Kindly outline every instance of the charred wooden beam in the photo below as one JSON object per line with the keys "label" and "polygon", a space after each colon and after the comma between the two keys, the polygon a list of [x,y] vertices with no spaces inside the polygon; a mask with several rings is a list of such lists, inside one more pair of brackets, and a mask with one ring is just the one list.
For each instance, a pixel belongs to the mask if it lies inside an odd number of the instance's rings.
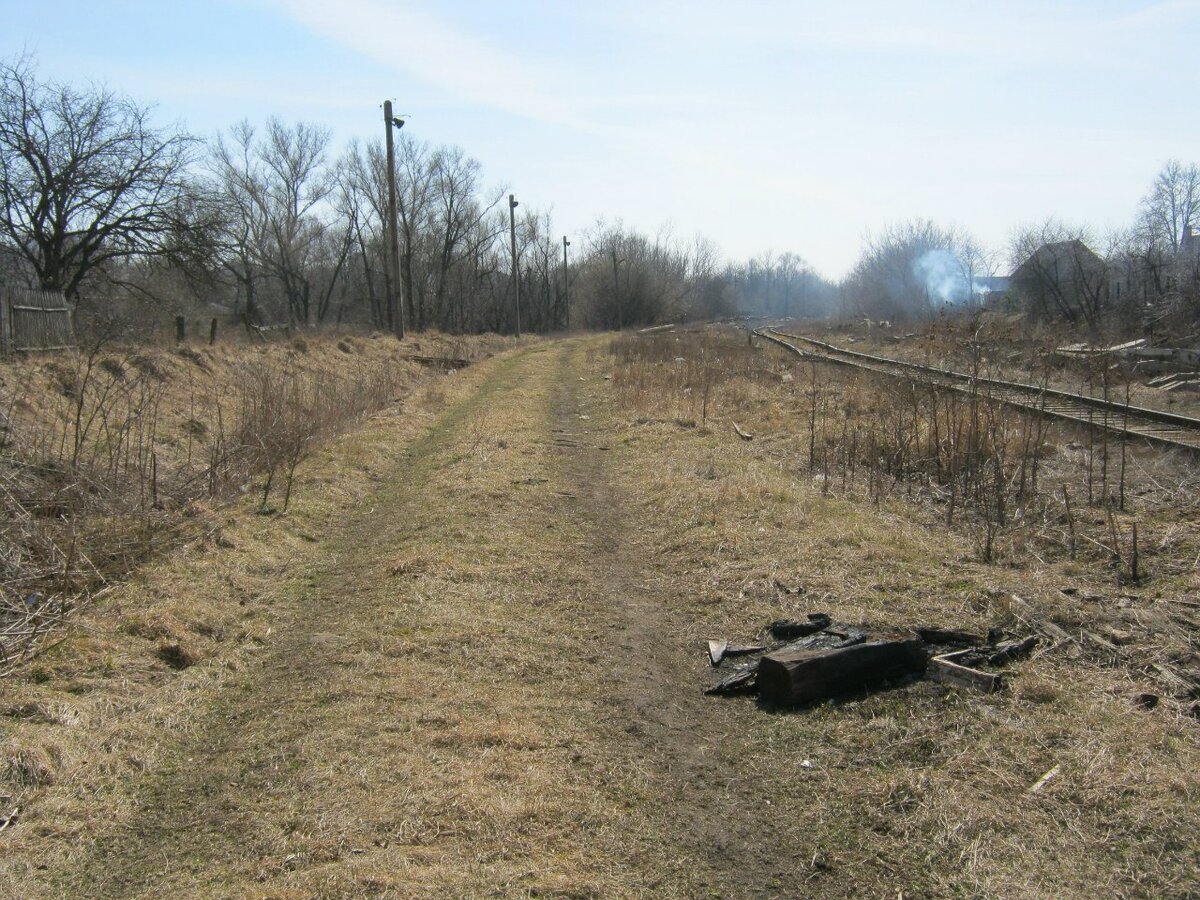
{"label": "charred wooden beam", "polygon": [[753,690],[755,686],[758,664],[752,664],[735,670],[730,674],[724,677],[714,685],[704,692],[710,695],[725,695],[747,693]]}
{"label": "charred wooden beam", "polygon": [[823,650],[781,650],[766,655],[759,661],[756,679],[761,695],[768,701],[782,705],[807,703],[846,694],[884,681],[924,672],[928,663],[924,643],[915,633],[884,636],[848,647]]}
{"label": "charred wooden beam", "polygon": [[781,620],[773,622],[770,626],[770,631],[773,636],[780,639],[788,640],[813,634],[828,628],[831,624],[831,617],[825,613],[809,613],[807,621]]}
{"label": "charred wooden beam", "polygon": [[926,626],[913,629],[926,643],[935,644],[953,644],[976,645],[983,642],[981,637],[970,632],[933,626]]}
{"label": "charred wooden beam", "polygon": [[1039,643],[1039,637],[1031,635],[1023,639],[1000,645],[987,661],[990,665],[1001,665],[1028,653]]}

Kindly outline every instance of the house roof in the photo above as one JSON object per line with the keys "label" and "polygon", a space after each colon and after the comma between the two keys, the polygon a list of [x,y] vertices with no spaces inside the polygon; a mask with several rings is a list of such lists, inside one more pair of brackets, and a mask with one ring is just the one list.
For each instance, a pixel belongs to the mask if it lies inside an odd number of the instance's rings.
{"label": "house roof", "polygon": [[1062,273],[1066,275],[1071,274],[1076,267],[1083,269],[1100,269],[1104,264],[1100,257],[1078,238],[1043,244],[1026,259],[1012,274],[1011,279],[1015,282],[1042,277],[1043,273],[1060,271],[1060,266],[1069,265]]}

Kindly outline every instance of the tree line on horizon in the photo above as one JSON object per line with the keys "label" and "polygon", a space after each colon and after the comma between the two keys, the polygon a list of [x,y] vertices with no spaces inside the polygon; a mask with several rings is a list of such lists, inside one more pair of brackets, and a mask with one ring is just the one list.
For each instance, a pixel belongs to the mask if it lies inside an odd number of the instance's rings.
{"label": "tree line on horizon", "polygon": [[[506,189],[484,184],[480,163],[458,147],[432,145],[400,131],[396,141],[399,283],[391,286],[386,233],[386,157],[380,144],[353,142],[335,155],[328,129],[309,123],[236,123],[210,140],[152,123],[150,107],[103,87],[74,85],[40,77],[34,58],[26,54],[0,64],[0,279],[66,294],[82,317],[224,309],[245,325],[351,323],[385,329],[389,290],[403,297],[409,327],[459,333],[515,330],[518,279],[523,330],[546,333],[571,327],[616,328],[741,315],[915,319],[984,299],[983,286],[1005,263],[962,231],[915,219],[867,237],[860,259],[840,284],[824,279],[798,254],[766,252],[744,262],[723,262],[716,246],[702,236],[684,240],[665,229],[654,235],[602,219],[572,241],[565,269],[562,240],[548,211],[522,205],[516,223],[518,274],[512,274]],[[1013,270],[1044,246],[1086,246],[1095,259],[1075,260],[1075,269],[1105,286],[1102,294],[1077,289],[1030,291],[1023,310],[1034,317],[1059,318],[1091,327],[1153,307],[1196,315],[1200,267],[1183,264],[1200,208],[1200,174],[1195,166],[1171,161],[1160,172],[1133,227],[1103,240],[1052,221],[1014,235],[1007,262]]]}

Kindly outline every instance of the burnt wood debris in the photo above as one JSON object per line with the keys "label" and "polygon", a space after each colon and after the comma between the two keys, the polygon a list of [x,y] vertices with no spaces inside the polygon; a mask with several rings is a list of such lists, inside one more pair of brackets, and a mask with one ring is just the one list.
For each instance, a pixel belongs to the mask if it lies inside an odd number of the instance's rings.
{"label": "burnt wood debris", "polygon": [[1003,688],[1003,676],[982,667],[998,667],[1029,654],[1039,643],[1038,636],[1007,637],[995,629],[986,638],[967,631],[925,625],[906,630],[884,630],[836,622],[826,613],[811,613],[804,621],[775,621],[766,628],[770,641],[737,645],[725,640],[708,641],[708,655],[711,666],[720,670],[718,679],[705,693],[723,695],[758,693],[764,702],[779,706],[803,705],[846,696],[868,689],[923,677],[951,686],[992,693]]}

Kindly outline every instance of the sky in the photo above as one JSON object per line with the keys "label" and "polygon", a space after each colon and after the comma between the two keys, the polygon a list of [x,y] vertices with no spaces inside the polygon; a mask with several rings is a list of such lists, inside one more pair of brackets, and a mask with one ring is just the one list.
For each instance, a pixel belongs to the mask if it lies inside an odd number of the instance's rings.
{"label": "sky", "polygon": [[918,216],[966,229],[1006,263],[1006,247],[1015,228],[1053,217],[1100,231],[1128,224],[1164,160],[1200,161],[1200,74],[1193,63],[1200,33],[1200,0],[877,2],[873,0],[595,0],[589,3],[463,0],[156,0],[57,1],[0,0],[0,57],[31,52],[43,77],[99,82],[156,107],[155,118],[209,137],[244,118],[259,124],[270,116],[325,125],[339,148],[350,140],[383,141],[381,102],[392,98],[410,133],[434,144],[457,144],[482,163],[488,184],[509,189],[527,206],[552,210],[557,229],[580,236],[599,219],[680,237],[707,236],[731,261],[770,251],[796,253],[833,279],[852,268],[867,234]]}

